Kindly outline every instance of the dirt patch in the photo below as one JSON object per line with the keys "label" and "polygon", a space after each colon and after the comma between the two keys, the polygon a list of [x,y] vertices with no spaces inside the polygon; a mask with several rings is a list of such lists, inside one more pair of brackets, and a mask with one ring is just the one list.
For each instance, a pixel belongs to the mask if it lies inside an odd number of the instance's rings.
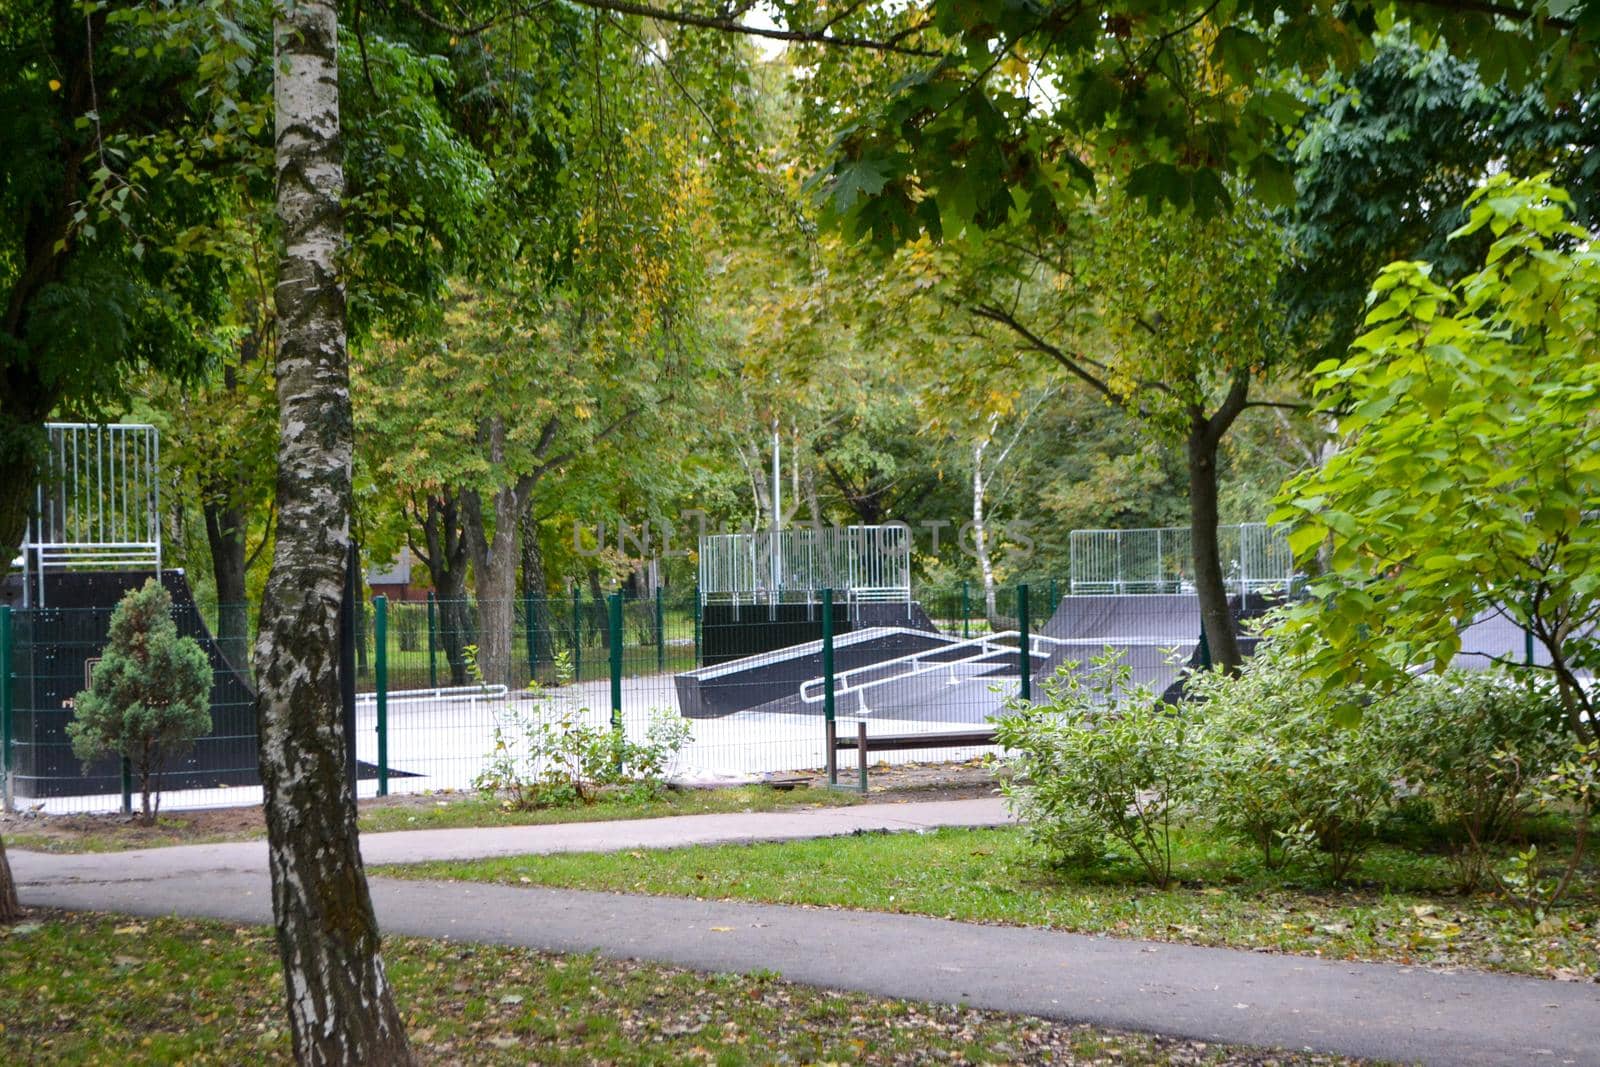
{"label": "dirt patch", "polygon": [[[1001,787],[994,768],[986,760],[977,759],[959,763],[917,763],[868,765],[868,791],[863,800],[869,803],[969,799],[996,795]],[[796,776],[812,788],[825,788],[827,783],[824,771],[802,772]],[[857,769],[853,765],[840,767],[838,773],[840,786],[853,787],[857,782]]]}

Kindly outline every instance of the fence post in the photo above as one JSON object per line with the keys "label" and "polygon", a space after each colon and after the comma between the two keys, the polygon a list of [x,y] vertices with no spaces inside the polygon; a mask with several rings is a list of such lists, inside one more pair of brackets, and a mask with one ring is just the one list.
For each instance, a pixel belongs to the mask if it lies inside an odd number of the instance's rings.
{"label": "fence post", "polygon": [[427,595],[427,653],[429,688],[438,688],[436,660],[437,641],[436,626],[436,600],[434,592],[429,591]]}
{"label": "fence post", "polygon": [[7,813],[14,812],[13,763],[13,631],[12,606],[0,604],[0,777],[4,777],[0,784],[0,802]]}
{"label": "fence post", "polygon": [[379,797],[388,796],[387,736],[388,686],[387,652],[388,646],[388,598],[382,594],[373,597],[374,613],[374,634],[375,638],[374,661],[377,749],[377,792]]}
{"label": "fence post", "polygon": [[130,760],[125,756],[120,759],[121,793],[121,810],[123,815],[131,815],[133,810],[132,803],[132,776]]}
{"label": "fence post", "polygon": [[522,592],[522,616],[528,629],[528,683],[533,683],[534,679],[539,677],[539,630],[534,623],[533,610],[533,590],[529,589]]}
{"label": "fence post", "polygon": [[580,591],[575,584],[572,593],[572,659],[573,681],[577,682],[581,681],[581,616]]}
{"label": "fence post", "polygon": [[1202,670],[1210,670],[1213,665],[1209,644],[1204,627],[1202,625],[1198,648],[1199,663]]}
{"label": "fence post", "polygon": [[657,584],[655,591],[655,633],[658,673],[665,673],[664,620],[664,610],[661,586]]}
{"label": "fence post", "polygon": [[962,634],[963,639],[970,639],[969,616],[969,583],[964,579],[961,584],[961,612]]}
{"label": "fence post", "polygon": [[1057,583],[1055,577],[1049,578],[1049,600],[1048,605],[1049,611],[1053,614],[1059,605],[1059,600],[1057,596]]}
{"label": "fence post", "polygon": [[864,796],[868,791],[868,765],[869,761],[867,739],[867,725],[865,719],[857,719],[858,789]]}
{"label": "fence post", "polygon": [[1017,600],[1019,636],[1020,684],[1020,696],[1022,700],[1031,700],[1031,646],[1029,619],[1029,586],[1024,583],[1017,586]]}
{"label": "fence post", "polygon": [[[620,593],[612,593],[608,599],[608,620],[611,715],[612,730],[619,732],[623,729],[622,702],[622,598]],[[616,753],[616,760],[618,775],[623,772],[623,752],[619,742]]]}
{"label": "fence post", "polygon": [[827,746],[826,763],[829,786],[837,786],[836,714],[834,686],[834,632],[833,589],[829,587],[822,590],[822,669],[824,685],[823,705],[825,724],[825,737]]}
{"label": "fence post", "polygon": [[697,669],[702,665],[702,611],[698,585],[695,590],[694,601],[694,664]]}
{"label": "fence post", "polygon": [[1534,636],[1530,627],[1524,625],[1523,629],[1524,641],[1525,665],[1532,667],[1535,663],[1535,655]]}

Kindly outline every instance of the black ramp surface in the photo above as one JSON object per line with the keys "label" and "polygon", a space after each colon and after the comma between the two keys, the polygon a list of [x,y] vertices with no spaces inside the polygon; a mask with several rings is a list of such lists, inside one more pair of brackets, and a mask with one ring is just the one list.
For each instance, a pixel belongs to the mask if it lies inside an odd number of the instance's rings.
{"label": "black ramp surface", "polygon": [[[1526,633],[1520,626],[1497,611],[1491,609],[1481,613],[1461,634],[1461,648],[1454,665],[1472,669],[1483,669],[1497,661],[1521,664],[1527,661],[1529,649]],[[1551,658],[1547,649],[1535,639],[1531,647],[1533,664],[1550,666]],[[1582,640],[1593,640],[1595,628],[1591,626],[1583,631]]]}
{"label": "black ramp surface", "polygon": [[[108,571],[100,572],[57,572],[47,575],[46,606],[15,612],[17,684],[14,689],[19,795],[30,797],[118,793],[122,783],[115,760],[96,761],[85,775],[67,740],[66,725],[71,717],[71,700],[86,686],[88,665],[101,654],[107,638],[112,611],[125,593],[141,586],[153,574],[142,571]],[[253,684],[222,653],[198,609],[183,571],[163,570],[160,582],[171,596],[178,633],[195,638],[207,654],[213,671],[212,728],[185,756],[169,761],[161,785],[162,791],[258,784],[258,749]]]}
{"label": "black ramp surface", "polygon": [[1145,639],[1166,640],[1174,644],[1194,642],[1201,626],[1198,598],[1195,594],[1151,594],[1147,595],[1075,595],[1063,597],[1055,612],[1039,632],[1046,636],[1070,640],[1099,639]]}
{"label": "black ramp surface", "polygon": [[[717,717],[789,700],[799,705],[798,692],[803,683],[822,675],[822,643],[815,640],[677,674],[675,681],[681,714],[691,718]],[[955,639],[939,634],[903,627],[874,627],[835,636],[834,670],[839,673],[951,644]]]}

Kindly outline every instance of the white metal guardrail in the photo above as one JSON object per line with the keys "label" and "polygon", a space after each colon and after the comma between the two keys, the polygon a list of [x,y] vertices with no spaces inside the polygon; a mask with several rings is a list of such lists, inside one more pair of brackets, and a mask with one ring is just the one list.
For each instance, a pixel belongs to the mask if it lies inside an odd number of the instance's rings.
{"label": "white metal guardrail", "polygon": [[161,569],[160,460],[159,434],[155,426],[140,424],[47,423],[48,446],[40,468],[39,482],[19,561],[23,572],[25,604],[44,604],[43,574],[56,569]]}
{"label": "white metal guardrail", "polygon": [[[471,702],[482,699],[504,699],[510,691],[505,684],[479,685],[387,691],[386,698],[388,703],[424,701],[434,703]],[[359,693],[356,698],[358,705],[376,703],[377,693]]]}
{"label": "white metal guardrail", "polygon": [[[1193,550],[1189,527],[1159,528],[1073,530],[1069,537],[1070,567],[1070,591],[1075,594],[1140,594],[1193,592]],[[1218,527],[1218,541],[1225,580],[1231,592],[1242,593],[1288,588],[1296,577],[1295,564],[1288,543],[1286,527],[1250,523]]]}
{"label": "white metal guardrail", "polygon": [[833,588],[837,603],[909,603],[911,599],[910,529],[900,524],[849,527],[804,525],[784,530],[701,536],[699,543],[699,587],[702,603],[745,605],[788,603],[818,603],[822,589]]}

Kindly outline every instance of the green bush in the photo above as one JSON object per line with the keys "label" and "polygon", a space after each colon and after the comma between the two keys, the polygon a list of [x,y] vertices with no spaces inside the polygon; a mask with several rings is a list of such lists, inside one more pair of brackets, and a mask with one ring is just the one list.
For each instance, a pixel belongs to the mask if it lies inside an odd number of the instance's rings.
{"label": "green bush", "polygon": [[1346,878],[1371,843],[1394,794],[1397,767],[1370,722],[1355,728],[1340,726],[1330,711],[1331,700],[1359,701],[1357,693],[1331,693],[1305,675],[1299,659],[1274,646],[1262,646],[1236,677],[1219,671],[1191,675],[1186,686],[1195,700],[1189,711],[1198,718],[1202,762],[1198,809],[1221,829],[1257,847],[1267,865],[1275,868],[1291,857],[1316,861],[1335,880]]}
{"label": "green bush", "polygon": [[1071,662],[1044,685],[1045,699],[1039,705],[1018,707],[996,720],[996,742],[1011,753],[1007,760],[1011,774],[1005,788],[1008,804],[1023,822],[1031,839],[1059,862],[1099,861],[1105,857],[1108,838],[1130,850],[1157,885],[1171,882],[1171,827],[1187,802],[1195,779],[1196,756],[1192,749],[1192,733],[1182,717],[1149,687],[1132,685],[1130,667],[1116,664],[1117,653],[1107,652],[1084,671]]}
{"label": "green bush", "polygon": [[1550,774],[1570,748],[1559,699],[1549,692],[1498,671],[1452,670],[1441,676],[1423,676],[1368,713],[1385,749],[1397,756],[1399,776],[1443,832],[1462,889],[1473,889],[1490,873],[1494,846],[1501,844],[1521,816],[1537,802],[1532,786]]}
{"label": "green bush", "polygon": [[642,742],[630,740],[623,729],[584,723],[579,717],[585,712],[554,711],[540,700],[527,707],[508,705],[498,716],[488,766],[473,782],[480,791],[501,797],[506,807],[519,810],[594,802],[606,786],[631,785],[636,796],[651,797],[660,794],[678,754],[692,736],[688,721],[674,713],[654,711]]}
{"label": "green bush", "polygon": [[143,821],[153,823],[159,808],[160,776],[168,759],[211,730],[210,699],[213,678],[209,658],[195,639],[179,636],[171,615],[171,597],[153,578],[140,589],[127,593],[112,613],[109,640],[91,674],[90,688],[75,697],[73,718],[66,727],[74,754],[86,765],[108,753],[127,758],[140,784]]}

